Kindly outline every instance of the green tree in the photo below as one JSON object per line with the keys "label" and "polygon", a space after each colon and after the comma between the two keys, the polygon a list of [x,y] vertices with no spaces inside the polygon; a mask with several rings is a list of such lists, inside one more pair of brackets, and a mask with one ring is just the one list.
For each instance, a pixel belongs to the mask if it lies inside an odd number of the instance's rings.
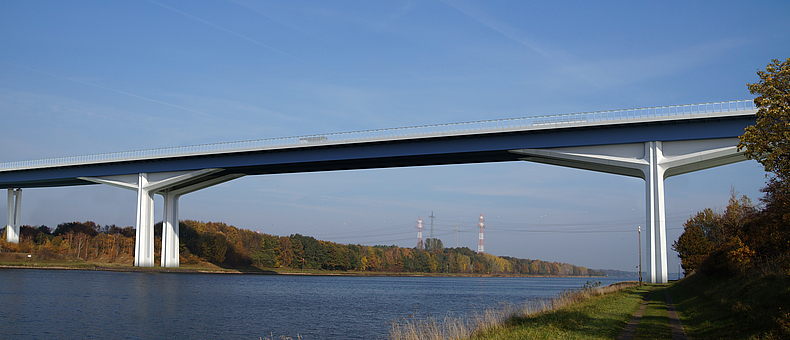
{"label": "green tree", "polygon": [[698,228],[701,232],[704,239],[711,243],[712,246],[723,243],[729,233],[724,227],[722,221],[722,215],[713,211],[712,209],[707,208],[702,211],[689,218],[684,224],[684,231],[690,228]]}
{"label": "green tree", "polygon": [[432,272],[431,264],[432,260],[430,254],[424,251],[418,250],[413,253],[412,263],[413,267],[413,271],[418,272]]}
{"label": "green tree", "polygon": [[440,239],[436,238],[427,238],[425,241],[425,250],[430,252],[435,251],[442,251],[444,248],[443,243]]}
{"label": "green tree", "polygon": [[[672,248],[676,251],[681,259],[681,264],[684,270],[688,273],[693,271],[698,268],[711,252],[713,248],[712,244],[705,236],[704,229],[708,221],[710,216],[704,212],[700,212],[695,216],[689,219],[684,225],[684,231],[678,239],[673,243]],[[710,212],[710,209],[705,210]]]}
{"label": "green tree", "polygon": [[757,161],[764,166],[766,172],[773,173],[784,181],[790,177],[790,58],[783,62],[775,59],[767,66],[765,71],[759,69],[757,73],[760,78],[759,82],[748,85],[750,92],[759,96],[753,100],[758,108],[756,124],[746,128],[745,133],[740,138],[738,150],[743,150],[746,157]]}
{"label": "green tree", "polygon": [[228,248],[227,241],[225,235],[220,232],[216,232],[216,233],[204,235],[201,239],[201,243],[202,257],[208,261],[214,263],[222,263],[225,259],[225,255]]}
{"label": "green tree", "polygon": [[292,259],[293,265],[292,263],[293,268],[301,268],[303,269],[306,263],[305,254],[304,248],[301,242],[302,236],[298,234],[293,234],[288,237],[291,248]]}
{"label": "green tree", "polygon": [[280,242],[279,237],[271,235],[264,234],[260,246],[260,257],[256,260],[263,266],[269,268],[275,268],[280,266],[279,258],[280,256]]}

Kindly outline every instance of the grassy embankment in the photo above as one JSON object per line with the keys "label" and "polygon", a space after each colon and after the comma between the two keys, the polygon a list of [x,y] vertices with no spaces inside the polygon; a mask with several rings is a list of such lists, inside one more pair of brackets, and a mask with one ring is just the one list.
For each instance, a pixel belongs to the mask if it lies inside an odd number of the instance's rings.
{"label": "grassy embankment", "polygon": [[790,276],[783,274],[764,274],[755,276],[723,277],[695,275],[675,283],[632,287],[603,294],[588,294],[584,289],[564,294],[545,305],[510,306],[484,311],[468,318],[450,317],[440,321],[434,319],[418,320],[404,320],[391,326],[390,339],[472,339],[476,340],[501,339],[616,339],[651,289],[655,290],[635,334],[635,339],[671,339],[668,317],[664,298],[663,288],[667,288],[677,309],[686,332],[690,339],[790,339]]}
{"label": "grassy embankment", "polygon": [[635,339],[671,339],[669,324],[664,298],[663,289],[667,286],[689,339],[790,339],[790,275],[764,274],[755,276],[723,277],[696,275],[668,285],[648,285],[641,288],[632,288],[619,292],[597,297],[563,308],[531,317],[512,319],[500,326],[470,339],[610,339],[616,337],[636,310],[636,306],[651,286],[655,289],[635,335]]}
{"label": "grassy embankment", "polygon": [[586,286],[577,290],[565,292],[554,298],[546,301],[526,303],[518,306],[503,306],[476,313],[468,317],[457,317],[449,316],[441,320],[431,319],[404,319],[392,324],[389,339],[492,339],[571,338],[610,339],[616,337],[637,309],[649,289],[645,286],[626,288],[615,286],[600,288],[593,286]]}
{"label": "grassy embankment", "polygon": [[692,339],[790,339],[790,276],[786,273],[766,273],[724,278],[715,276],[693,275],[671,286],[669,290],[687,334]]}
{"label": "grassy embankment", "polygon": [[648,286],[630,288],[601,295],[590,296],[584,300],[547,312],[532,316],[520,316],[512,317],[502,326],[480,334],[472,339],[562,339],[572,338],[595,339],[613,339],[617,337],[636,311],[649,290]]}

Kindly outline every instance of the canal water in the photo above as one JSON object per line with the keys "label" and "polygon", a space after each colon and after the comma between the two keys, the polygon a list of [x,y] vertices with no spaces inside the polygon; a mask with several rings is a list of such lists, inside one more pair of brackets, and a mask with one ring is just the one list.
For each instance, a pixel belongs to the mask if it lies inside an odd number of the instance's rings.
{"label": "canal water", "polygon": [[148,339],[255,339],[285,336],[306,339],[385,339],[391,321],[413,316],[442,318],[448,314],[460,316],[504,303],[520,303],[525,301],[554,297],[563,290],[580,288],[589,280],[601,281],[603,285],[626,280],[622,278],[455,278],[433,277],[365,277],[205,274],[120,272],[63,270],[0,269],[0,339],[72,339],[103,338]]}

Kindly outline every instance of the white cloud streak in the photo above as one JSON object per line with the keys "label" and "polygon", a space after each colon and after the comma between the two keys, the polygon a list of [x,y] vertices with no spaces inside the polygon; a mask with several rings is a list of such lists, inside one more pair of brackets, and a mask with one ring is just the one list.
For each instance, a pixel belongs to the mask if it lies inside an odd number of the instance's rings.
{"label": "white cloud streak", "polygon": [[190,108],[145,97],[135,94],[99,85],[76,79],[66,77],[49,72],[44,71],[24,66],[3,61],[0,61],[5,64],[20,68],[34,72],[69,81],[117,93],[121,94],[146,101],[179,109],[205,116],[209,116],[207,114]]}
{"label": "white cloud streak", "polygon": [[508,38],[551,60],[554,56],[547,49],[514,28],[492,17],[484,10],[476,6],[472,2],[460,0],[440,0],[444,3],[462,13],[473,20],[494,31],[495,31]]}
{"label": "white cloud streak", "polygon": [[242,39],[275,52],[301,63],[315,67],[315,65],[288,53],[267,44],[263,43],[248,36],[218,25],[209,21],[167,5],[151,0],[147,0],[148,2],[163,8],[174,12],[192,19]]}

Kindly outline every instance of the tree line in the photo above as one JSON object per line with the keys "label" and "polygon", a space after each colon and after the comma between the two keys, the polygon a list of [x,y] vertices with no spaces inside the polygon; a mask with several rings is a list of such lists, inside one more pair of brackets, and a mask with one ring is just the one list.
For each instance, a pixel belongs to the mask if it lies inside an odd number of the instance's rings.
{"label": "tree line", "polygon": [[114,225],[102,226],[91,221],[85,222],[72,222],[59,224],[54,230],[46,226],[20,226],[20,242],[16,244],[6,242],[4,231],[0,245],[0,252],[15,252],[36,254],[43,259],[50,259],[67,257],[108,262],[132,263],[133,259],[135,242],[135,229],[131,227],[120,228]]}
{"label": "tree line", "polygon": [[603,272],[563,263],[495,256],[490,254],[478,254],[466,247],[444,248],[440,239],[433,239],[431,250],[380,245],[372,246],[333,243],[298,234],[280,236],[257,233],[220,223],[207,223],[187,220],[182,222],[187,238],[182,247],[182,259],[194,261],[196,257],[231,266],[243,266],[250,265],[265,268],[282,268],[403,273],[462,273],[577,276],[603,275]]}
{"label": "tree line", "polygon": [[[194,264],[204,261],[230,268],[286,268],[312,270],[329,270],[367,272],[410,273],[444,273],[510,275],[587,276],[604,276],[605,272],[563,263],[495,256],[490,254],[478,254],[466,247],[444,248],[440,239],[430,239],[430,250],[393,246],[370,246],[335,243],[297,234],[286,236],[271,235],[238,228],[224,223],[184,220],[179,223],[180,261],[185,264]],[[133,262],[135,229],[131,227],[102,226],[89,221],[85,222],[72,222],[60,224],[53,230],[45,226],[34,227],[26,226],[20,227],[20,244],[0,243],[0,251],[30,253],[38,254],[41,258],[71,257],[94,261],[129,263]],[[160,257],[161,233],[161,222],[155,226],[155,257]]]}
{"label": "tree line", "polygon": [[779,183],[773,182],[762,191],[766,194],[762,201],[765,206],[755,206],[747,196],[739,197],[733,193],[725,210],[720,212],[709,208],[695,214],[684,223],[684,231],[671,247],[678,252],[684,271],[688,274],[697,270],[718,274],[744,274],[756,269],[773,271],[779,269],[786,272],[790,267],[787,262],[790,258],[790,233],[787,226],[790,221],[790,197],[786,188],[778,188]]}
{"label": "tree line", "polygon": [[785,274],[790,273],[790,58],[783,62],[774,59],[765,69],[757,72],[761,80],[754,84],[748,84],[751,93],[759,96],[754,101],[758,108],[756,125],[747,127],[737,147],[749,158],[757,161],[764,166],[767,178],[766,186],[761,190],[763,194],[760,205],[753,204],[750,199],[744,196],[739,197],[733,192],[726,209],[722,212],[706,209],[694,215],[684,223],[684,231],[672,247],[678,252],[685,272],[702,271],[723,274],[744,274],[759,270]]}

